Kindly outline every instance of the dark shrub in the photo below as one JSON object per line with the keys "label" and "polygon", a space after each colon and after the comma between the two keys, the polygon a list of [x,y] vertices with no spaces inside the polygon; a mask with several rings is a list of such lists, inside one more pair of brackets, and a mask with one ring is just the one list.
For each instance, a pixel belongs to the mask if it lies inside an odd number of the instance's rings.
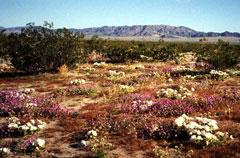
{"label": "dark shrub", "polygon": [[175,45],[173,44],[168,44],[170,45],[160,46],[153,48],[152,53],[153,53],[152,56],[155,60],[159,60],[164,61],[171,60],[175,59],[178,55],[178,53],[175,48]]}
{"label": "dark shrub", "polygon": [[18,70],[22,70],[28,72],[42,72],[55,71],[61,66],[65,64],[70,67],[74,66],[74,65],[80,58],[81,54],[77,44],[79,40],[78,34],[74,34],[70,32],[66,29],[58,29],[56,30],[52,29],[52,25],[42,27],[38,27],[30,25],[23,29],[20,34],[13,33],[8,36],[7,51],[11,59],[13,66]]}
{"label": "dark shrub", "polygon": [[6,53],[4,46],[4,45],[6,41],[7,36],[4,34],[4,30],[0,30],[0,59],[5,57]]}
{"label": "dark shrub", "polygon": [[238,50],[233,50],[236,48],[232,48],[229,43],[225,42],[221,40],[219,40],[217,44],[217,49],[212,52],[210,57],[209,58],[209,63],[213,65],[214,67],[218,69],[223,68],[231,67],[236,65],[239,61],[239,54],[240,56],[239,47]]}

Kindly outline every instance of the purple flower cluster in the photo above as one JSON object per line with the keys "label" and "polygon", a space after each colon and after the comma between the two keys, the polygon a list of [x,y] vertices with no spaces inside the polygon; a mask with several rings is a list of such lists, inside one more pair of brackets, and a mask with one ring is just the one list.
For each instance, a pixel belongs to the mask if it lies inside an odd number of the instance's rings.
{"label": "purple flower cluster", "polygon": [[57,103],[52,103],[48,105],[44,104],[41,108],[38,109],[37,115],[38,115],[42,117],[58,117],[69,116],[73,114],[73,111],[69,109],[63,107]]}
{"label": "purple flower cluster", "polygon": [[158,116],[165,116],[163,117],[170,116],[179,116],[184,113],[188,114],[192,112],[193,110],[191,103],[187,102],[189,101],[178,99],[172,99],[162,98],[164,99],[154,100],[151,96],[151,95],[131,94],[122,99],[120,103],[121,105],[121,110],[125,112],[136,113],[149,113],[154,114]]}
{"label": "purple flower cluster", "polygon": [[164,67],[162,71],[165,73],[171,73],[173,71],[173,67]]}
{"label": "purple flower cluster", "polygon": [[31,103],[32,100],[31,100],[30,96],[29,96],[24,93],[13,90],[7,90],[3,91],[0,91],[0,114],[3,115],[14,115],[24,113],[27,109],[26,110],[27,103]]}
{"label": "purple flower cluster", "polygon": [[192,113],[194,109],[193,108],[191,104],[188,101],[179,99],[174,99],[162,98],[164,99],[157,100],[149,109],[151,112],[157,114],[157,116],[165,116],[163,117],[170,116],[179,116],[185,113],[186,114]]}
{"label": "purple flower cluster", "polygon": [[24,152],[28,152],[29,153],[34,151],[35,150],[35,146],[33,145],[36,140],[36,136],[32,136],[24,140],[18,144],[17,149]]}
{"label": "purple flower cluster", "polygon": [[118,103],[120,104],[120,107],[122,111],[126,112],[137,113],[135,112],[141,113],[142,110],[143,112],[144,105],[144,101],[149,100],[153,99],[152,98],[151,95],[145,94],[147,95],[143,94],[133,93],[133,94],[131,93],[129,94],[124,96],[120,98]]}
{"label": "purple flower cluster", "polygon": [[196,110],[206,110],[211,109],[222,103],[224,103],[226,101],[223,97],[219,96],[205,96],[197,98],[193,98],[190,100],[192,103],[192,104]]}
{"label": "purple flower cluster", "polygon": [[49,97],[50,98],[42,97],[34,97],[30,96],[18,91],[14,90],[2,90],[4,91],[0,91],[0,115],[5,116],[13,115],[14,116],[24,116],[22,115],[39,116],[54,117],[56,116],[67,115],[71,113],[71,110],[64,108],[53,100],[53,98]]}
{"label": "purple flower cluster", "polygon": [[209,95],[198,97],[194,97],[183,99],[171,99],[165,98],[157,99],[157,100],[150,95],[146,94],[130,94],[122,97],[119,101],[119,106],[121,110],[121,111],[129,113],[136,113],[140,114],[147,113],[152,114],[156,116],[164,117],[175,116],[179,116],[185,113],[185,114],[189,114],[196,111],[205,111],[216,107],[220,105],[229,105],[233,103],[234,103],[240,99],[239,95],[239,91],[235,90],[228,90],[223,96],[219,95],[215,96],[209,96]]}
{"label": "purple flower cluster", "polygon": [[153,97],[149,94],[143,94],[135,93],[131,93],[127,95],[125,95],[119,99],[119,103],[125,103],[123,104],[127,103],[140,100],[142,101],[147,100],[153,99],[155,97]]}

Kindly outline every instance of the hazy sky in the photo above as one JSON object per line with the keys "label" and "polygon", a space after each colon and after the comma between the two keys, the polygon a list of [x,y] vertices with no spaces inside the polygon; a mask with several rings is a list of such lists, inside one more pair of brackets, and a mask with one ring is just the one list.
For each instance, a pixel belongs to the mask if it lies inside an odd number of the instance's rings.
{"label": "hazy sky", "polygon": [[159,24],[164,24],[178,26],[186,26],[199,31],[215,31],[222,32],[226,30],[240,32],[240,0],[0,0],[0,26],[8,27],[13,26],[22,26],[29,22],[34,22],[38,25],[42,25],[44,20],[50,21],[54,22],[55,27],[81,28],[108,25],[110,26],[115,25],[126,25]]}

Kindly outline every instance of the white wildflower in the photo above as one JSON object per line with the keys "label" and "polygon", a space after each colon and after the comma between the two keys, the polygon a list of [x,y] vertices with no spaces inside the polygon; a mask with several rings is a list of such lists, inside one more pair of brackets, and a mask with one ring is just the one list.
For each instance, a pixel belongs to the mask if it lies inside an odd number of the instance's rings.
{"label": "white wildflower", "polygon": [[70,85],[74,85],[85,84],[87,82],[83,79],[74,79],[76,80],[71,80],[70,83]]}
{"label": "white wildflower", "polygon": [[153,101],[146,101],[147,106],[151,106],[155,103]]}
{"label": "white wildflower", "polygon": [[211,131],[210,127],[207,125],[204,126],[205,131],[209,132],[210,131]]}
{"label": "white wildflower", "polygon": [[81,140],[80,144],[84,147],[88,146],[87,145],[87,142],[85,140]]}
{"label": "white wildflower", "polygon": [[168,82],[172,82],[174,81],[170,78],[169,77]]}
{"label": "white wildflower", "polygon": [[232,138],[228,137],[228,132],[224,133],[216,130],[218,130],[217,121],[215,120],[202,117],[190,117],[184,114],[176,119],[175,120],[175,124],[180,127],[184,127],[186,131],[189,135],[191,140],[195,143],[197,143],[209,145],[213,143],[217,143],[223,140],[223,138],[227,138],[227,137],[231,139]]}
{"label": "white wildflower", "polygon": [[19,127],[24,131],[25,131],[29,130],[29,126],[25,125],[23,125]]}
{"label": "white wildflower", "polygon": [[216,135],[221,136],[219,137],[224,137],[226,135],[222,132],[218,131],[217,133],[216,131]]}
{"label": "white wildflower", "polygon": [[30,123],[34,125],[36,123],[35,120],[31,119],[30,122]]}
{"label": "white wildflower", "polygon": [[36,143],[37,143],[39,147],[44,148],[45,146],[45,140],[40,138],[39,137],[36,141]]}
{"label": "white wildflower", "polygon": [[198,138],[197,137],[196,135],[192,135],[190,138],[190,140],[194,141]]}
{"label": "white wildflower", "polygon": [[183,126],[185,121],[184,117],[180,117],[175,120],[175,124],[179,127]]}
{"label": "white wildflower", "polygon": [[11,129],[14,129],[19,128],[18,124],[14,123],[10,123],[9,125],[8,123],[8,127]]}
{"label": "white wildflower", "polygon": [[97,136],[97,132],[95,130],[91,130],[87,132],[87,135],[91,137],[96,137]]}
{"label": "white wildflower", "polygon": [[10,149],[5,147],[1,148],[0,149],[0,153],[6,154],[10,154]]}
{"label": "white wildflower", "polygon": [[37,127],[32,125],[33,126],[29,126],[29,130],[33,132],[38,130],[38,128]]}
{"label": "white wildflower", "polygon": [[198,124],[195,122],[191,121],[190,123],[186,125],[186,128],[192,129],[196,128]]}
{"label": "white wildflower", "polygon": [[206,132],[205,135],[206,139],[210,139],[209,140],[213,139],[213,135],[214,136],[212,133]]}
{"label": "white wildflower", "polygon": [[104,62],[99,62],[101,63],[96,62],[92,65],[95,67],[99,67],[100,68],[105,66],[107,64]]}
{"label": "white wildflower", "polygon": [[200,141],[204,140],[203,139],[199,134],[199,137],[198,135],[196,139]]}

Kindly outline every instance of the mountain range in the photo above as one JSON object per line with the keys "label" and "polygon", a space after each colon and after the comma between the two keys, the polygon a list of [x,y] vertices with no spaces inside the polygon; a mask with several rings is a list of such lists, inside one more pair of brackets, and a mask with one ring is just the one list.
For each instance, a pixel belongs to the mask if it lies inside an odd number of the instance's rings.
{"label": "mountain range", "polygon": [[[228,31],[220,33],[216,32],[200,32],[184,26],[178,26],[180,27],[165,25],[135,25],[131,26],[106,26],[98,27],[86,28],[82,29],[70,28],[69,30],[75,33],[80,32],[87,36],[97,35],[99,36],[120,37],[151,37],[168,38],[189,37],[240,37],[240,33],[236,32],[228,32]],[[11,33],[13,32],[18,33],[22,31],[20,30],[26,27],[12,27],[8,28],[0,27],[0,31],[5,29],[5,33]]]}

